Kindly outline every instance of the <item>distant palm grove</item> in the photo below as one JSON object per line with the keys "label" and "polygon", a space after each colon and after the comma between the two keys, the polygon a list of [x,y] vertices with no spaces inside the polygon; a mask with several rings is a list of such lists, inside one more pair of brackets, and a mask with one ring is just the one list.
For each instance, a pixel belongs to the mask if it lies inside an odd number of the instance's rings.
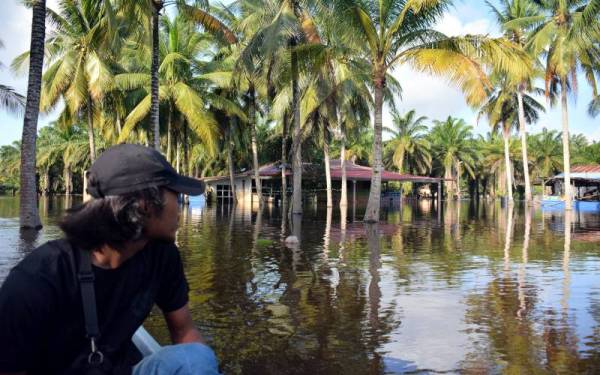
{"label": "distant palm grove", "polygon": [[[180,172],[197,177],[232,174],[272,161],[292,168],[294,179],[288,182],[283,172],[283,188],[291,184],[291,213],[302,214],[302,164],[328,165],[332,157],[342,160],[342,189],[340,202],[332,202],[330,174],[323,174],[328,193],[327,205],[346,207],[345,160],[374,167],[365,221],[379,221],[382,169],[446,178],[446,198],[484,196],[531,201],[536,189],[560,170],[565,172],[566,205],[570,209],[570,164],[600,162],[600,146],[581,135],[569,135],[569,99],[582,84],[591,86],[594,96],[588,106],[590,117],[600,113],[597,80],[600,76],[600,0],[506,0],[486,2],[502,31],[502,36],[474,35],[451,37],[433,29],[453,2],[445,0],[239,0],[223,6],[200,0],[86,0],[60,1],[58,9],[46,9],[45,0],[27,0],[32,11],[31,47],[11,63],[12,70],[29,75],[27,99],[0,83],[0,107],[25,117],[22,141],[0,148],[0,189],[6,193],[20,193],[21,226],[38,228],[37,195],[82,193],[83,173],[103,149],[122,142],[142,143],[160,150]],[[461,90],[467,102],[491,126],[485,136],[475,135],[474,125],[451,115],[443,121],[427,119],[427,113],[400,112],[403,79],[391,73],[402,65],[438,77]],[[531,130],[542,112],[553,105],[562,109],[562,132],[538,128]],[[38,113],[62,110],[52,125],[37,129]],[[392,122],[383,122],[383,104],[392,109]],[[256,189],[261,197],[260,181],[256,172]]]}

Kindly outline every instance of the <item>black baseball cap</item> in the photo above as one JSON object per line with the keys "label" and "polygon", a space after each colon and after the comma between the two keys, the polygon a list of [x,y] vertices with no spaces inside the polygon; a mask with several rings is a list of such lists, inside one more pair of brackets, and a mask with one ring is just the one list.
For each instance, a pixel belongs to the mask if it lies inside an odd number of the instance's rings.
{"label": "black baseball cap", "polygon": [[178,174],[161,153],[153,148],[131,144],[121,144],[105,150],[92,165],[86,175],[88,180],[87,191],[93,198],[100,198],[110,195],[120,195],[137,191],[152,187],[165,187],[179,193],[190,195],[199,195],[204,193],[204,183],[199,180]]}

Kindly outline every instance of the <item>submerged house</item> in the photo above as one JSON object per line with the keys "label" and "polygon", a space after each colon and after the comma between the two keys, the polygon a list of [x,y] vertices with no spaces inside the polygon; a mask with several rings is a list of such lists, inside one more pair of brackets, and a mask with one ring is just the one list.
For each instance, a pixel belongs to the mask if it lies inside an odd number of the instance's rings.
{"label": "submerged house", "polygon": [[[416,175],[398,173],[385,170],[382,173],[382,204],[388,204],[400,200],[400,193],[388,190],[389,182],[412,182],[427,188],[422,190],[422,195],[430,197],[441,197],[443,179]],[[351,161],[346,161],[346,173],[348,184],[348,205],[366,205],[368,198],[372,173],[372,167],[358,165]],[[263,195],[267,201],[277,204],[281,201],[282,163],[271,163],[259,167],[259,173]],[[320,201],[326,201],[326,185],[324,168],[310,163],[305,163],[303,167],[303,193],[306,199],[313,199]],[[234,175],[234,186],[239,203],[250,204],[257,201],[253,169]],[[207,199],[214,202],[227,201],[232,199],[230,176],[223,176],[207,177],[202,180],[206,183]],[[330,169],[334,201],[338,201],[341,188],[342,172],[340,159],[331,160]],[[291,195],[292,189],[293,173],[288,165],[286,165],[285,172],[288,187],[287,194]]]}
{"label": "submerged house", "polygon": [[[571,168],[571,181],[573,198],[578,201],[600,201],[600,165],[584,165],[580,166],[575,166]],[[550,178],[545,184],[545,195],[544,199],[548,199],[547,195],[557,198],[564,194],[564,172]]]}

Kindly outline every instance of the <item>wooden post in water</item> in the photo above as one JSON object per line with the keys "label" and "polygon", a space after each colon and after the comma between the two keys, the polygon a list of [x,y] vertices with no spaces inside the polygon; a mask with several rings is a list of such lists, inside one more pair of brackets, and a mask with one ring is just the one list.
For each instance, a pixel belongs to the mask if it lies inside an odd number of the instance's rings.
{"label": "wooden post in water", "polygon": [[441,223],[442,203],[442,193],[443,195],[442,186],[442,179],[440,179],[439,181],[438,179],[437,190],[437,209],[438,223]]}
{"label": "wooden post in water", "polygon": [[353,221],[355,221],[356,207],[356,180],[352,180],[353,184]]}
{"label": "wooden post in water", "polygon": [[89,171],[85,170],[87,171],[83,171],[83,202],[87,202],[92,197],[88,194],[87,190],[87,186],[88,182],[87,177],[87,172]]}

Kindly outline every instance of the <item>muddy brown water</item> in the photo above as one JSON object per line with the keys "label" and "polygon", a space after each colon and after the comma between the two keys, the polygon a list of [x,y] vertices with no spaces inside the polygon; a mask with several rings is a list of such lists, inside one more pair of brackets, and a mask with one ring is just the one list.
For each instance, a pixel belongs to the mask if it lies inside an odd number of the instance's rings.
{"label": "muddy brown water", "polygon": [[[266,207],[263,212],[239,207],[196,205],[181,212],[181,226],[177,238],[190,287],[190,306],[196,323],[216,351],[225,374],[343,374],[426,373],[600,374],[600,214],[575,212],[571,215],[517,205],[511,209],[496,203],[448,202],[439,214],[430,201],[401,205],[384,213],[385,222],[370,226],[353,220],[341,221],[338,209],[331,212],[308,206],[301,224],[296,223],[295,232],[300,234],[299,246],[286,247],[282,241],[290,232],[290,223],[283,221],[277,207]],[[22,237],[18,229],[18,201],[11,197],[0,197],[0,283],[11,268],[36,245],[61,235],[55,224],[65,208],[79,200],[56,197],[39,202],[44,228],[38,235]],[[168,343],[168,334],[158,311],[153,313],[144,325],[161,343]]]}

